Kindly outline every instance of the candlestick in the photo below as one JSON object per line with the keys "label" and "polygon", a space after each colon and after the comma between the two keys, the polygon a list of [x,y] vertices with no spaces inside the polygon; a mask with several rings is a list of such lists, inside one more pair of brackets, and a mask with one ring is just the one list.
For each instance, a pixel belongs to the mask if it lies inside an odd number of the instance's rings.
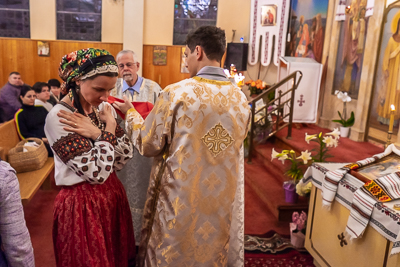
{"label": "candlestick", "polygon": [[393,105],[391,105],[391,111],[390,116],[389,129],[387,139],[387,143],[386,141],[385,147],[389,146],[391,143],[391,139],[393,132],[394,118],[395,106]]}
{"label": "candlestick", "polygon": [[389,126],[389,132],[393,132],[394,119],[394,115],[395,107],[394,105],[391,105],[390,121]]}

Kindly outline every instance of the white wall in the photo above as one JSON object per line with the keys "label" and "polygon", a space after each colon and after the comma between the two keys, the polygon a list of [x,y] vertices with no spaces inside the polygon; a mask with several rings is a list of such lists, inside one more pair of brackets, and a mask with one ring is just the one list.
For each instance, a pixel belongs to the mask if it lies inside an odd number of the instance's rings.
{"label": "white wall", "polygon": [[[111,43],[123,43],[124,19],[124,1],[118,1],[116,2],[112,0],[102,0],[102,42]],[[126,3],[129,0],[125,0]]]}
{"label": "white wall", "polygon": [[48,40],[56,40],[56,0],[30,0],[29,4],[30,6],[30,19],[31,39]]}

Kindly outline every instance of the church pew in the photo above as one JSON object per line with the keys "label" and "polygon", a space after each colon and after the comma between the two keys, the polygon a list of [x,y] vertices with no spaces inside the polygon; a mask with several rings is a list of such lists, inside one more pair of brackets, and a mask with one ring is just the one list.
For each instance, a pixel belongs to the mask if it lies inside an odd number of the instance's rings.
{"label": "church pew", "polygon": [[[54,158],[49,157],[44,165],[41,169],[33,171],[21,173],[17,173],[17,177],[19,181],[21,198],[23,205],[27,204],[33,197],[39,188],[43,185],[44,189],[48,189],[50,186],[50,177],[54,176]],[[11,120],[0,125],[0,155],[1,159],[7,161],[7,156],[8,152],[11,148],[15,147],[20,140],[15,126],[14,120]]]}

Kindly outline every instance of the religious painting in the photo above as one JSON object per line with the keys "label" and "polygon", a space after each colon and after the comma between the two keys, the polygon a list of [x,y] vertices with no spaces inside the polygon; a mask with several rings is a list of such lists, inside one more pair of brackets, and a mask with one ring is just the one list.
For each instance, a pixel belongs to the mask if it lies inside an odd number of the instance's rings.
{"label": "religious painting", "polygon": [[188,33],[193,30],[201,26],[216,26],[217,13],[218,9],[218,0],[174,0],[174,20],[173,41],[173,45],[185,45],[185,39]]}
{"label": "religious painting", "polygon": [[291,4],[290,20],[289,25],[289,36],[287,42],[285,54],[291,57],[305,57],[315,59],[318,63],[322,63],[322,57],[325,33],[327,13],[329,0],[293,0]]}
{"label": "religious painting", "polygon": [[261,25],[264,26],[272,26],[276,25],[277,6],[275,5],[266,5],[261,7]]}
{"label": "religious painting", "polygon": [[186,57],[184,53],[185,51],[185,47],[182,47],[181,50],[181,68],[180,66],[181,73],[189,73],[189,71],[186,67]]}
{"label": "religious painting", "polygon": [[366,178],[369,180],[374,180],[381,177],[400,171],[400,156],[394,153],[392,153],[375,162],[362,167],[354,171],[349,172],[353,175],[357,177],[364,181],[366,180],[361,178]]}
{"label": "religious painting", "polygon": [[390,120],[391,112],[390,105],[394,105],[395,110],[394,115],[394,124],[393,133],[397,135],[398,129],[398,124],[400,116],[400,63],[400,6],[398,5],[389,10],[387,13],[386,20],[382,28],[380,46],[375,74],[371,107],[369,119],[369,127],[380,131],[387,132]]}
{"label": "religious painting", "polygon": [[37,42],[38,54],[40,56],[48,56],[50,55],[50,51],[49,42],[45,41],[39,41]]}
{"label": "religious painting", "polygon": [[345,19],[341,24],[339,41],[337,53],[333,87],[332,88],[332,95],[336,89],[337,90],[348,93],[349,96],[353,99],[357,99],[358,97],[363,61],[368,24],[368,18],[365,17],[367,0],[347,0],[346,5],[352,6],[350,10],[346,12]]}
{"label": "religious painting", "polygon": [[153,46],[153,65],[159,65],[164,66],[162,65],[167,65],[167,47],[165,46]]}

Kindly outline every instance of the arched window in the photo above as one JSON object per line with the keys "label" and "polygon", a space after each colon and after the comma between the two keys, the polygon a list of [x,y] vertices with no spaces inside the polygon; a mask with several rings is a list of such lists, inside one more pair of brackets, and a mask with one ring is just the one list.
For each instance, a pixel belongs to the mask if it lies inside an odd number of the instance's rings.
{"label": "arched window", "polygon": [[30,38],[30,21],[29,4],[29,0],[0,0],[0,37],[5,37]]}
{"label": "arched window", "polygon": [[57,0],[57,39],[72,40],[101,41],[101,20],[102,0]]}

